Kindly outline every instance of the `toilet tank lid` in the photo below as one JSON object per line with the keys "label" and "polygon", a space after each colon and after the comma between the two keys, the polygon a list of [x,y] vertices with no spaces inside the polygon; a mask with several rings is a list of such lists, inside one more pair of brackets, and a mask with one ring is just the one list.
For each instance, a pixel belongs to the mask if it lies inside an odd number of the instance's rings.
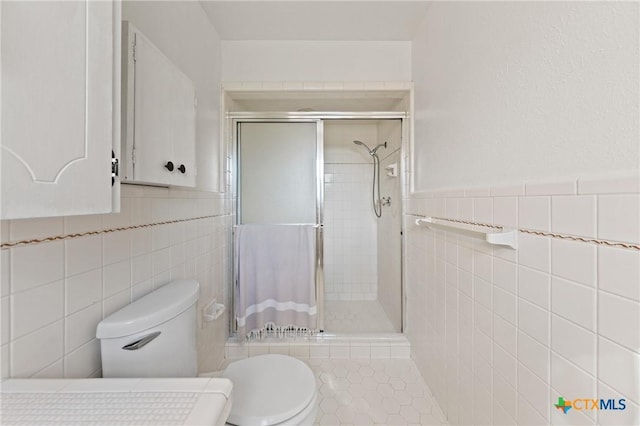
{"label": "toilet tank lid", "polygon": [[193,305],[198,300],[199,283],[194,280],[182,280],[169,283],[115,312],[100,322],[97,327],[96,337],[99,339],[123,337],[145,330],[163,323],[179,315]]}

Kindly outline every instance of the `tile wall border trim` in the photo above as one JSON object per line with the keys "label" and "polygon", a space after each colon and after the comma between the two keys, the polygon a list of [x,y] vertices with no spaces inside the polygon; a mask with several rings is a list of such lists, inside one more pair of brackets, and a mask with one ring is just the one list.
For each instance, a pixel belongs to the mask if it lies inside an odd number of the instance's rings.
{"label": "tile wall border trim", "polygon": [[152,227],[193,221],[226,216],[226,214],[219,214],[217,215],[209,215],[183,219],[177,219],[166,221],[135,225],[92,231],[88,231],[79,233],[65,234],[40,238],[5,242],[0,245],[0,249],[10,249],[18,246],[33,245],[51,242],[54,241],[66,240],[84,237],[111,233]]}
{"label": "tile wall border trim", "polygon": [[[533,235],[553,238],[557,239],[588,243],[605,246],[640,251],[640,244],[635,244],[617,241],[614,241],[584,237],[558,233],[525,229],[517,229],[518,232]],[[454,219],[439,217],[431,217],[434,219],[468,225],[498,229],[506,229],[507,227],[496,225],[477,222]],[[422,217],[426,216],[406,213],[409,215]]]}

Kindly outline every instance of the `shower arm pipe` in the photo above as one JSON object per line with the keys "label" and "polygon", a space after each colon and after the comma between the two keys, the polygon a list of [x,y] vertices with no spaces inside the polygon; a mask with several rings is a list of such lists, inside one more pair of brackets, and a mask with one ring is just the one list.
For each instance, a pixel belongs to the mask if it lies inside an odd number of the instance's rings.
{"label": "shower arm pipe", "polygon": [[496,245],[507,246],[513,249],[517,249],[518,243],[518,230],[509,230],[502,232],[485,232],[437,222],[431,217],[422,218],[416,219],[415,224],[419,226],[424,226],[433,229],[455,232],[470,237],[485,240],[488,244]]}

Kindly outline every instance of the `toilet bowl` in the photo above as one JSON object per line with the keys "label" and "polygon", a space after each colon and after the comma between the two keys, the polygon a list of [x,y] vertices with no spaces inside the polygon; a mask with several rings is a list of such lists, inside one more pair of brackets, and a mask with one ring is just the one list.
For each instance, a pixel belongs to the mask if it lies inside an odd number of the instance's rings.
{"label": "toilet bowl", "polygon": [[295,358],[283,355],[270,354],[258,356],[236,361],[230,364],[221,376],[231,380],[234,385],[234,401],[228,423],[239,426],[250,425],[262,426],[283,425],[312,425],[316,416],[318,403],[317,387],[314,375],[310,368],[303,362]]}
{"label": "toilet bowl", "polygon": [[[196,304],[200,284],[192,279],[171,282],[103,319],[98,325],[96,334],[101,346],[103,377],[195,377],[197,372],[196,327]],[[228,420],[229,424],[240,426],[310,425],[315,421],[318,404],[317,387],[314,374],[305,363],[293,357],[270,354],[232,362],[222,374],[234,383],[232,409]]]}

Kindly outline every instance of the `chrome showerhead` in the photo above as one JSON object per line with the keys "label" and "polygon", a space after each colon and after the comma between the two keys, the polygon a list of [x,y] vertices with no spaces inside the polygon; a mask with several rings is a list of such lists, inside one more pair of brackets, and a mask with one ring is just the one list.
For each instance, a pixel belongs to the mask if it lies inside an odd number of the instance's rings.
{"label": "chrome showerhead", "polygon": [[372,149],[364,143],[363,142],[358,140],[354,140],[353,142],[354,144],[363,146],[368,150],[369,154],[373,156],[376,155],[377,150],[382,147],[386,148],[387,144],[387,142],[386,141]]}
{"label": "chrome showerhead", "polygon": [[374,156],[378,150],[379,149],[384,147],[385,148],[387,147],[387,143],[385,140],[385,143],[381,143],[381,144],[372,149],[365,143],[361,141],[353,141],[356,145],[361,145],[363,146],[369,151],[369,155]]}
{"label": "chrome showerhead", "polygon": [[367,145],[361,141],[357,140],[354,140],[353,143],[357,145],[360,145],[366,148],[369,153],[371,156],[373,152]]}

